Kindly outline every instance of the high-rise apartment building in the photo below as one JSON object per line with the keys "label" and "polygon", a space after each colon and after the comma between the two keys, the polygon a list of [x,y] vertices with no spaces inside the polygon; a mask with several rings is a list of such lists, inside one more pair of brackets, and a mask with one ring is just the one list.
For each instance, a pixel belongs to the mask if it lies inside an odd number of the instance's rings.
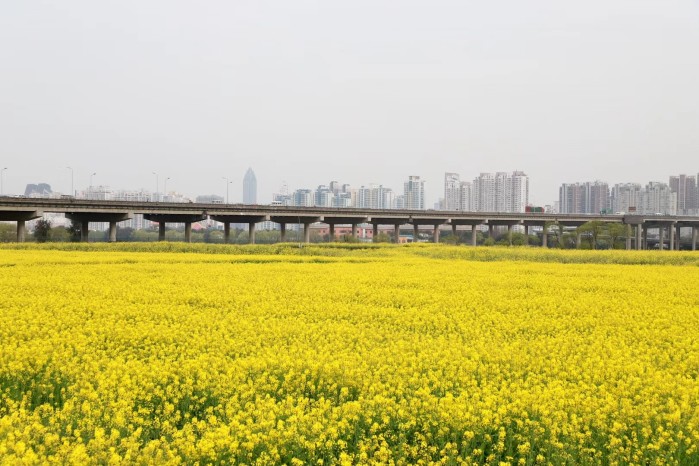
{"label": "high-rise apartment building", "polygon": [[609,188],[607,182],[597,181],[592,182],[588,182],[569,184],[563,184],[559,190],[560,213],[567,214],[597,214],[606,211],[610,208],[610,203]]}
{"label": "high-rise apartment building", "polygon": [[615,184],[611,191],[611,208],[614,213],[640,213],[642,210],[642,202],[641,198],[642,194],[642,188],[640,184],[636,183],[624,183],[622,184]]}
{"label": "high-rise apartment building", "polygon": [[699,213],[699,194],[697,184],[698,177],[692,176],[688,176],[684,174],[677,176],[670,176],[669,185],[671,191],[677,195],[677,215],[695,215]]}
{"label": "high-rise apartment building", "polygon": [[459,203],[461,211],[471,211],[475,210],[473,204],[473,183],[471,182],[464,181],[460,183],[459,189],[460,199]]}
{"label": "high-rise apartment building", "polygon": [[509,178],[509,184],[507,188],[507,195],[506,212],[518,213],[525,212],[526,208],[529,203],[529,178],[523,171],[514,171]]}
{"label": "high-rise apartment building", "polygon": [[256,177],[252,169],[248,168],[243,180],[243,204],[257,204],[257,182]]}
{"label": "high-rise apartment building", "polygon": [[461,205],[461,195],[460,191],[461,187],[459,174],[446,172],[444,178],[444,210],[453,211],[462,210]]}
{"label": "high-rise apartment building", "polygon": [[649,182],[646,186],[642,193],[643,214],[650,214],[677,215],[677,193],[672,191],[669,185],[661,182]]}
{"label": "high-rise apartment building", "polygon": [[424,181],[418,176],[409,176],[408,181],[404,183],[404,196],[405,208],[411,210],[420,210],[425,209],[425,202]]}
{"label": "high-rise apartment building", "polygon": [[504,172],[490,173],[481,173],[469,187],[470,193],[464,193],[464,202],[471,204],[465,210],[488,212],[524,212],[529,201],[529,178],[524,172],[516,171],[511,173]]}

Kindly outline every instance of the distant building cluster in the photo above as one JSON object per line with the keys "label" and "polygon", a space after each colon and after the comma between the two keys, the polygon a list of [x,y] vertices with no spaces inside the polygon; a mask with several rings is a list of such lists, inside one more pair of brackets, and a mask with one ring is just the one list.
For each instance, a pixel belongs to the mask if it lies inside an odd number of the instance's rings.
{"label": "distant building cluster", "polygon": [[418,176],[410,176],[404,184],[403,194],[397,194],[390,188],[374,184],[353,188],[348,184],[342,184],[337,181],[332,181],[327,185],[319,185],[315,190],[309,189],[300,189],[290,192],[287,186],[283,185],[277,193],[273,194],[273,205],[290,206],[349,208],[384,209],[412,209],[416,210],[425,209],[425,194],[424,181]]}
{"label": "distant building cluster", "polygon": [[529,202],[529,178],[523,171],[510,172],[482,173],[472,181],[460,181],[460,175],[455,173],[445,173],[444,186],[444,197],[440,203],[440,207],[445,210],[456,211],[499,212],[517,213],[524,212]]}
{"label": "distant building cluster", "polygon": [[602,181],[582,182],[561,185],[559,189],[559,203],[558,212],[566,214],[571,213],[580,214],[619,213],[632,214],[699,215],[699,189],[697,183],[699,176],[683,175],[671,176],[668,183],[652,181],[643,186],[638,183],[619,183],[610,188],[608,184]]}

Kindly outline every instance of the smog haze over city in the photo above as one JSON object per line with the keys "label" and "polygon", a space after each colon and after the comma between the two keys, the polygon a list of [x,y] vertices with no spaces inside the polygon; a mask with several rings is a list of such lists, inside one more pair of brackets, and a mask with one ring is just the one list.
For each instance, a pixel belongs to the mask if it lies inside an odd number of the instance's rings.
{"label": "smog haze over city", "polygon": [[556,201],[560,183],[599,179],[612,183],[662,181],[677,173],[696,174],[699,158],[699,1],[518,1],[474,2],[452,1],[222,1],[190,2],[158,0],[97,2],[78,0],[63,2],[3,2],[0,11],[0,166],[4,168],[4,193],[21,194],[28,183],[50,183],[55,191],[70,192],[70,167],[74,170],[76,190],[92,183],[126,189],[155,189],[154,172],[173,189],[190,196],[225,193],[224,175],[231,180],[231,202],[242,200],[242,177],[249,166],[257,173],[259,201],[266,204],[284,181],[292,189],[338,181],[356,186],[375,182],[399,190],[410,174],[425,178],[428,206],[442,194],[444,172],[456,172],[468,180],[483,172],[522,170],[530,177],[530,201],[536,205]]}

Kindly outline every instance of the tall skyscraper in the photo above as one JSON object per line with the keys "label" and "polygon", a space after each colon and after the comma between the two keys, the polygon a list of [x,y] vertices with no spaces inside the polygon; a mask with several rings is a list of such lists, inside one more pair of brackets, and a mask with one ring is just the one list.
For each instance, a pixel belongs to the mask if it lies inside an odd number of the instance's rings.
{"label": "tall skyscraper", "polygon": [[405,208],[409,210],[420,210],[425,209],[425,202],[424,181],[418,176],[409,176],[408,181],[404,183],[404,198]]}
{"label": "tall skyscraper", "polygon": [[252,169],[249,167],[245,174],[243,181],[243,204],[257,204],[257,184],[256,177]]}
{"label": "tall skyscraper", "polygon": [[649,182],[646,186],[642,193],[643,214],[653,214],[657,213],[667,215],[677,215],[677,193],[673,192],[668,184],[657,182]]}
{"label": "tall skyscraper", "polygon": [[459,174],[446,172],[444,178],[444,209],[450,211],[456,211],[461,210],[460,178]]}

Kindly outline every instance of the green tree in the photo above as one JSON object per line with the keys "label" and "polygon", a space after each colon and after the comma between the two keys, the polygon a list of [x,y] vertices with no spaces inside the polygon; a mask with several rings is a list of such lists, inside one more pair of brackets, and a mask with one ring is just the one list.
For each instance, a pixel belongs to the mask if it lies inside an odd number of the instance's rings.
{"label": "green tree", "polygon": [[605,229],[605,223],[600,221],[590,221],[578,227],[577,231],[587,238],[589,240],[591,249],[596,249],[597,247],[599,237],[602,235]]}
{"label": "green tree", "polygon": [[46,242],[49,238],[49,236],[51,229],[51,222],[47,219],[42,218],[36,221],[33,235],[36,241],[40,243]]}
{"label": "green tree", "polygon": [[71,221],[70,225],[68,226],[67,230],[69,234],[69,240],[72,242],[77,242],[81,241],[81,234],[82,236],[81,227],[81,222]]}
{"label": "green tree", "polygon": [[609,237],[610,237],[611,249],[616,249],[616,244],[618,239],[625,236],[627,233],[627,226],[623,224],[619,223],[611,223],[607,225],[607,229]]}

